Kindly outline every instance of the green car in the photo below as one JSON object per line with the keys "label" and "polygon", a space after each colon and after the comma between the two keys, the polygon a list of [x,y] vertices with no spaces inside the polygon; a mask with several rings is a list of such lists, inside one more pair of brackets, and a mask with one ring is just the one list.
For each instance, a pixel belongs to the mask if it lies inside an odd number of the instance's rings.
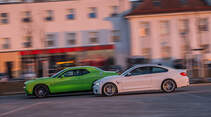
{"label": "green car", "polygon": [[104,71],[98,68],[89,66],[83,66],[79,67],[73,67],[64,69],[52,76],[47,78],[40,78],[33,80],[26,81],[24,84],[24,89],[26,93],[26,95],[33,95],[37,97],[45,97],[49,95],[49,94],[62,93],[68,92],[83,91],[90,91],[92,90],[92,86],[95,81],[104,77],[114,75],[119,75],[115,72],[108,71]]}

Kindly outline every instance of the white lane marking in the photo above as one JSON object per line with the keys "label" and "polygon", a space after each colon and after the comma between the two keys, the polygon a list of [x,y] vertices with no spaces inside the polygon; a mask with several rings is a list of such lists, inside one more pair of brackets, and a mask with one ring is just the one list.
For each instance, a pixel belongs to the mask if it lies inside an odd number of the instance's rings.
{"label": "white lane marking", "polygon": [[3,113],[0,114],[0,117],[6,116],[13,113],[20,111],[25,110],[38,105],[50,103],[48,102],[41,102],[33,104],[27,106],[21,107],[7,112]]}

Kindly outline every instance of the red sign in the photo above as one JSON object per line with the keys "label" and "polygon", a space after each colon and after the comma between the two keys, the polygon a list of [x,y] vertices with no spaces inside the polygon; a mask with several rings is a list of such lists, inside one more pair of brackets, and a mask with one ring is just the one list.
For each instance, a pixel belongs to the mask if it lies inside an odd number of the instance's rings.
{"label": "red sign", "polygon": [[32,50],[20,51],[20,54],[23,55],[29,55],[44,54],[49,54],[58,53],[73,52],[86,51],[97,50],[101,50],[114,49],[114,45],[99,45],[95,46],[91,46],[79,47],[68,48],[64,48],[48,49]]}

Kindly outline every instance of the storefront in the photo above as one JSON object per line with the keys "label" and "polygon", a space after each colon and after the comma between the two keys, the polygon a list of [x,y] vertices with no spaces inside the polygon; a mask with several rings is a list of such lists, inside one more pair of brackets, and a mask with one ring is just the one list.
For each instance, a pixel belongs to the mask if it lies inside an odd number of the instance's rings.
{"label": "storefront", "polygon": [[21,65],[20,56],[19,52],[1,52],[0,55],[0,73],[2,73],[6,74],[8,78],[17,78],[19,75],[21,70],[20,63]]}
{"label": "storefront", "polygon": [[64,48],[51,49],[33,50],[22,51],[20,52],[22,64],[23,77],[27,77],[31,76],[32,77],[36,77],[49,76],[58,71],[67,67],[76,66],[88,65],[95,66],[103,66],[105,61],[110,57],[113,57],[114,53],[114,45],[99,45],[95,46],[86,46],[82,47]]}

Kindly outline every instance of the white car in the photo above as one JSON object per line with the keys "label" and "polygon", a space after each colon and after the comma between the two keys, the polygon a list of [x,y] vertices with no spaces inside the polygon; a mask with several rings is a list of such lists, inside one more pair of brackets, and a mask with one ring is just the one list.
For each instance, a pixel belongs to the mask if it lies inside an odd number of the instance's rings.
{"label": "white car", "polygon": [[175,91],[176,88],[184,87],[189,85],[189,79],[186,74],[185,70],[178,70],[168,67],[160,65],[148,64],[144,64],[146,65],[137,65],[129,69],[120,75],[105,77],[102,79],[95,81],[93,87],[93,93],[97,95],[113,96],[119,93],[128,92],[142,91],[149,90],[162,90],[165,92],[169,93]]}

